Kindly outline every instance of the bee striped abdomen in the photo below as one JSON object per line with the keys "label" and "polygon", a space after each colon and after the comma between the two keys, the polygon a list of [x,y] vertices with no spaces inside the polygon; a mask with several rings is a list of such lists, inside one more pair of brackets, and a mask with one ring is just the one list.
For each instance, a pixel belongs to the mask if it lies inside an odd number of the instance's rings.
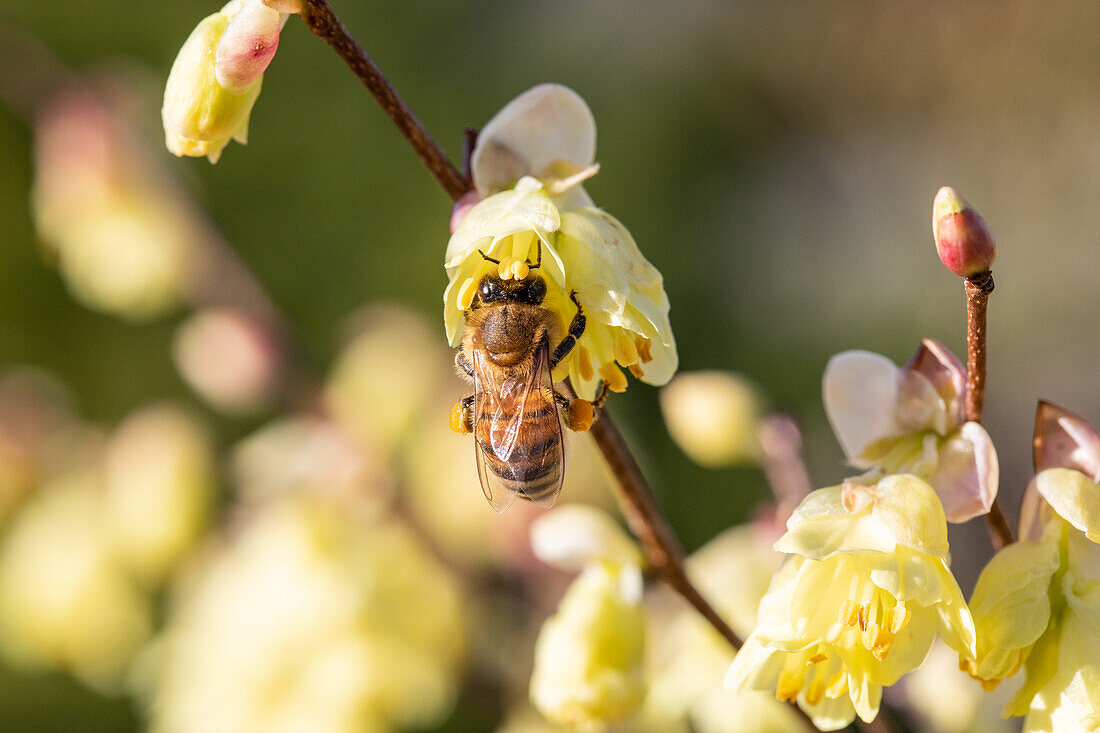
{"label": "bee striped abdomen", "polygon": [[[536,501],[555,491],[560,484],[562,448],[556,405],[551,401],[541,400],[539,407],[532,407],[529,400],[519,422],[517,413],[501,410],[498,403],[495,409],[483,409],[476,420],[477,432],[475,437],[484,456],[487,469],[508,489],[529,500]],[[523,427],[509,435],[509,427],[518,424]]]}

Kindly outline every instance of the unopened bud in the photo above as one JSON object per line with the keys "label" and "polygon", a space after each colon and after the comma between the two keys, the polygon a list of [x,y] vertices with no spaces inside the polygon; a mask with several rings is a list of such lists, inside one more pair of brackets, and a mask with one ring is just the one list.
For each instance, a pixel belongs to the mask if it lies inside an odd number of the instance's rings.
{"label": "unopened bud", "polygon": [[996,259],[996,244],[986,222],[954,189],[944,186],[936,195],[933,208],[933,235],[940,259],[947,268],[961,277],[969,277],[988,271]]}
{"label": "unopened bud", "polygon": [[257,0],[248,0],[232,19],[217,45],[214,70],[217,82],[227,91],[234,94],[246,94],[260,78],[273,58],[278,47],[280,31],[286,17]]}
{"label": "unopened bud", "polygon": [[178,156],[206,157],[214,164],[231,138],[245,144],[250,113],[261,88],[262,74],[240,93],[232,93],[220,84],[215,72],[217,49],[233,18],[244,4],[238,0],[200,22],[184,44],[173,65],[166,85],[162,114],[168,150]]}

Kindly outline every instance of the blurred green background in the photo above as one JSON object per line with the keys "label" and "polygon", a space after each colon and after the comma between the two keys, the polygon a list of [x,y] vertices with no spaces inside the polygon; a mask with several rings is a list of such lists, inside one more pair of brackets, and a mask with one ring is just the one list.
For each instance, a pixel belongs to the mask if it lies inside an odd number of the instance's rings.
{"label": "blurred green background", "polygon": [[[906,3],[490,1],[335,3],[337,12],[445,149],[458,159],[464,125],[480,126],[510,98],[541,81],[570,85],[586,99],[597,118],[599,175],[585,186],[596,201],[628,226],[645,254],[664,273],[683,370],[730,368],[759,382],[772,404],[802,421],[815,485],[830,485],[847,474],[820,404],[820,376],[829,355],[852,347],[873,350],[904,364],[925,335],[965,353],[965,315],[961,283],[938,263],[930,237],[931,200],[940,185],[954,185],[987,218],[1000,244],[990,309],[987,426],[1000,451],[1002,500],[1011,518],[1030,473],[1030,441],[1035,402],[1041,396],[1100,421],[1100,391],[1096,387],[1100,213],[1100,80],[1099,8],[1093,3]],[[328,48],[294,20],[286,29],[251,119],[249,146],[231,145],[215,168],[200,158],[169,161],[296,327],[312,363],[324,367],[336,353],[343,319],[366,303],[403,302],[439,323],[450,202],[360,84]],[[169,397],[195,402],[174,369],[169,351],[177,318],[134,325],[75,304],[37,245],[27,197],[33,176],[32,130],[14,111],[0,103],[0,363],[43,366],[73,387],[85,416],[110,424],[146,400]],[[73,70],[121,66],[147,84],[147,125],[159,128],[160,88],[178,48],[196,23],[216,6],[197,1],[99,3],[4,0],[0,24],[35,37]],[[756,470],[702,470],[678,452],[662,425],[655,389],[636,384],[611,404],[688,550],[746,516],[767,491]],[[0,730],[129,730],[138,724],[124,703],[100,700],[59,676],[47,684],[8,672],[0,677]],[[989,553],[983,526],[959,530],[953,555],[965,588]],[[262,421],[210,416],[221,442],[239,438]],[[2,76],[24,73],[6,57]]]}

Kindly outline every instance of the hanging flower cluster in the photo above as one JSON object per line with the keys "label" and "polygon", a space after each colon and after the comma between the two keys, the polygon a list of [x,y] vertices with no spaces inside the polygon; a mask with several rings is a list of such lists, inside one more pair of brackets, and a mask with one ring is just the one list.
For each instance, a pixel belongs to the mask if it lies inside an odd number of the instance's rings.
{"label": "hanging flower cluster", "polygon": [[895,473],[912,473],[929,482],[938,494],[950,522],[963,522],[988,512],[997,493],[999,473],[997,456],[989,435],[979,423],[965,421],[966,371],[958,359],[941,344],[926,338],[907,366],[898,368],[885,357],[865,351],[846,351],[831,358],[823,378],[823,398],[827,415],[851,465],[870,471],[862,481]]}
{"label": "hanging flower cluster", "polygon": [[627,229],[617,219],[595,207],[581,184],[595,173],[595,124],[587,105],[575,92],[559,85],[547,84],[532,88],[505,106],[481,131],[470,162],[477,203],[463,201],[451,222],[454,229],[444,258],[449,281],[444,296],[444,318],[448,339],[454,348],[460,343],[466,313],[474,306],[480,281],[488,273],[519,281],[541,274],[548,287],[543,305],[557,313],[563,330],[577,311],[573,295],[588,321],[575,347],[555,372],[557,378],[568,376],[580,397],[593,399],[601,382],[619,393],[628,386],[622,367],[649,384],[665,384],[675,372],[679,361],[668,315],[669,305],[661,274],[644,258]]}
{"label": "hanging flower cluster", "polygon": [[878,713],[882,689],[920,665],[938,634],[966,659],[974,655],[974,626],[962,594],[947,566],[948,544],[944,512],[932,488],[915,476],[888,476],[872,486],[852,482],[812,492],[791,516],[786,534],[776,543],[776,549],[792,555],[777,574],[760,605],[758,624],[729,670],[727,685],[736,689],[774,689],[778,699],[797,702],[823,731],[848,726],[856,715],[869,723]]}
{"label": "hanging flower cluster", "polygon": [[978,630],[976,659],[963,662],[963,668],[990,690],[1005,678],[1024,672],[1024,684],[1005,707],[1004,715],[1027,715],[1024,728],[1028,733],[1100,730],[1100,613],[1100,472],[1100,436],[1078,415],[1048,403],[1041,403],[1036,424],[1036,476],[1029,486],[1024,510],[1029,514],[1021,526],[1026,538],[1000,551],[982,572],[970,603]]}

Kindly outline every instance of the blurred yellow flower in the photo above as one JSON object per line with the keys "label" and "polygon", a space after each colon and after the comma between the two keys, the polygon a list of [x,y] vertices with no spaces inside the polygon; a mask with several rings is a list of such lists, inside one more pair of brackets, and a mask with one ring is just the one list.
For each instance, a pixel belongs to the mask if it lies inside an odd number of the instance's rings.
{"label": "blurred yellow flower", "polygon": [[712,467],[753,463],[760,457],[758,430],[764,407],[764,399],[759,389],[747,379],[732,373],[716,371],[679,372],[660,392],[660,402],[664,418],[670,434],[679,447],[693,460],[701,465]]}
{"label": "blurred yellow flower", "polygon": [[184,292],[196,251],[210,235],[201,221],[162,174],[139,133],[119,111],[119,105],[80,89],[62,94],[50,104],[36,122],[36,165],[33,201],[36,229],[74,296],[86,306],[137,320],[159,316],[176,305]]}
{"label": "blurred yellow flower", "polygon": [[235,536],[215,549],[178,590],[165,634],[146,666],[152,732],[231,731],[238,733],[381,731],[437,725],[452,707],[457,689],[457,671],[464,649],[463,604],[455,582],[400,525],[364,516],[354,508],[322,495],[301,493],[266,502]]}
{"label": "blurred yellow flower", "polygon": [[100,522],[99,486],[93,472],[77,472],[61,478],[43,490],[17,515],[0,549],[0,647],[8,659],[20,664],[69,670],[89,685],[116,693],[132,656],[150,634],[152,621],[149,599],[132,583],[124,567],[116,561],[110,537]]}
{"label": "blurred yellow flower", "polygon": [[474,182],[481,201],[463,210],[447,248],[445,262],[449,283],[444,295],[444,319],[451,346],[459,346],[466,312],[477,303],[478,284],[485,275],[524,279],[532,276],[531,266],[541,261],[539,272],[548,286],[544,306],[558,314],[563,331],[577,311],[569,296],[574,292],[587,319],[585,331],[555,376],[569,378],[580,396],[592,400],[601,380],[613,391],[624,391],[628,383],[620,366],[649,384],[665,384],[677,369],[678,357],[668,315],[669,305],[661,274],[643,256],[624,225],[594,206],[580,184],[594,173],[595,126],[586,104],[573,91],[558,85],[540,85],[513,100],[481,131],[472,161]]}
{"label": "blurred yellow flower", "polygon": [[796,701],[823,731],[846,727],[856,715],[869,723],[877,714],[883,689],[920,665],[937,634],[965,658],[974,656],[974,625],[959,588],[947,565],[948,544],[944,512],[933,489],[915,476],[888,476],[872,487],[851,483],[815,491],[804,500],[788,521],[788,531],[776,544],[777,550],[793,554],[778,573],[760,605],[758,625],[730,667],[726,684],[735,689],[774,689],[778,699]]}
{"label": "blurred yellow flower", "polygon": [[187,412],[170,405],[160,405],[143,409],[130,415],[109,438],[104,455],[104,485],[100,513],[112,550],[130,572],[147,586],[158,586],[194,546],[206,524],[208,512],[216,491],[216,472],[214,451],[205,432]]}
{"label": "blurred yellow flower", "polygon": [[542,516],[532,526],[532,546],[538,558],[564,568],[584,567],[563,598],[555,615],[543,624],[535,649],[535,665],[530,687],[532,703],[550,720],[576,728],[597,729],[629,717],[641,707],[647,691],[644,666],[645,636],[640,552],[609,516],[594,508],[568,504]]}

